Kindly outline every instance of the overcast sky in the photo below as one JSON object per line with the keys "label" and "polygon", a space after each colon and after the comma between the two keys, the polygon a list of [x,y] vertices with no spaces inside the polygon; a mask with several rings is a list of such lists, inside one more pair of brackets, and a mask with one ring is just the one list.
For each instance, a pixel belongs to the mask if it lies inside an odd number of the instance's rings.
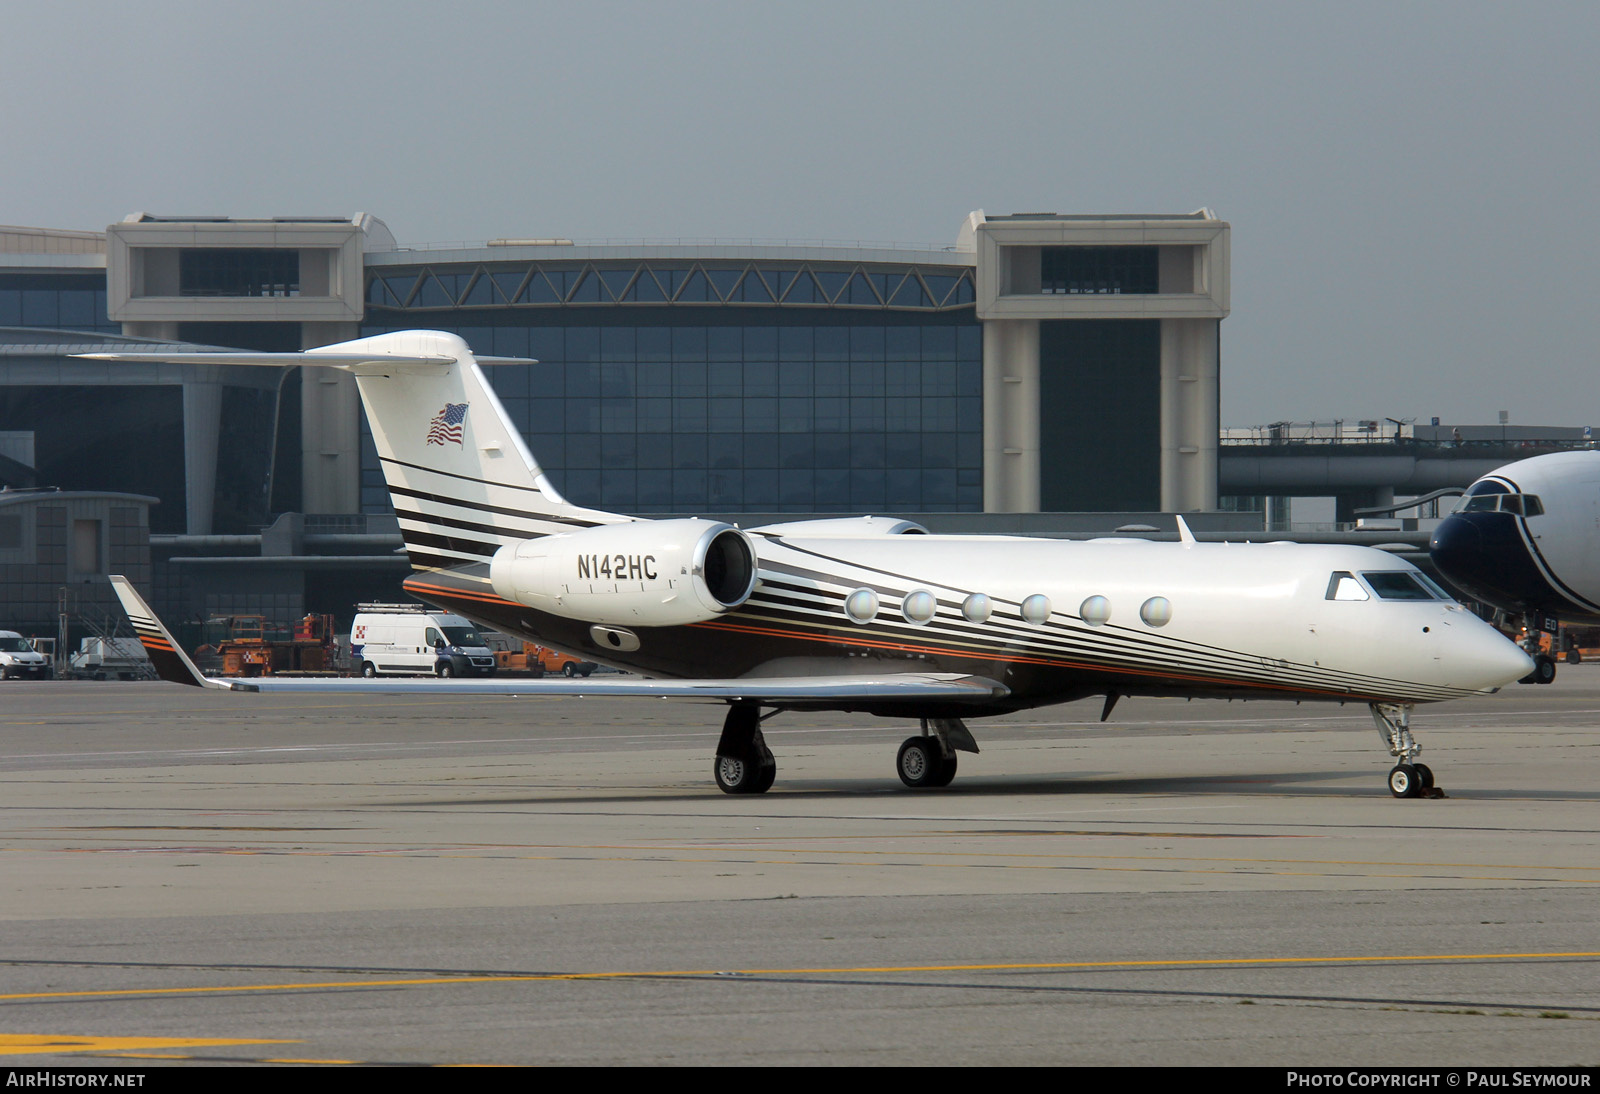
{"label": "overcast sky", "polygon": [[967,211],[1186,212],[1205,205],[1232,225],[1233,311],[1222,327],[1223,424],[1408,415],[1484,423],[1507,409],[1514,423],[1600,424],[1600,237],[1596,217],[1600,139],[1600,5],[1423,3],[765,3],[231,2],[58,2],[7,6],[0,78],[0,223],[96,230],[132,211],[240,216],[374,212],[404,245],[510,236],[884,240],[949,245]]}

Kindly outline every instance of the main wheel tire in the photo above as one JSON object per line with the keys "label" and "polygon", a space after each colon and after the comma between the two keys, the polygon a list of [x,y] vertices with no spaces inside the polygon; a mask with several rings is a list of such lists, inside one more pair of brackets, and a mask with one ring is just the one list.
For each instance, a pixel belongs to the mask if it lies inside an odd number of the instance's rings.
{"label": "main wheel tire", "polygon": [[898,775],[905,785],[912,788],[922,788],[940,785],[936,780],[942,769],[942,760],[940,747],[935,739],[917,736],[909,738],[903,742],[898,751],[896,765]]}
{"label": "main wheel tire", "polygon": [[369,661],[363,663],[361,670],[361,675],[366,678],[375,678],[377,675],[377,669],[374,663]]}
{"label": "main wheel tire", "polygon": [[759,773],[754,787],[751,792],[758,794],[764,793],[771,789],[775,781],[776,773],[776,762],[769,759],[759,767]]}
{"label": "main wheel tire", "polygon": [[1434,775],[1430,768],[1426,764],[1420,763],[1413,765],[1422,788],[1424,790],[1433,788],[1435,784]]}
{"label": "main wheel tire", "polygon": [[575,664],[569,661],[563,667],[562,671],[564,676],[568,678],[574,678],[577,674],[577,670]]}
{"label": "main wheel tire", "polygon": [[1388,777],[1390,791],[1396,798],[1414,798],[1420,795],[1422,788],[1419,773],[1414,766],[1407,764],[1399,764],[1392,768]]}
{"label": "main wheel tire", "polygon": [[957,754],[953,752],[947,757],[940,756],[940,762],[939,769],[934,780],[929,785],[936,787],[946,787],[952,782],[957,772],[958,765]]}
{"label": "main wheel tire", "polygon": [[[768,770],[767,766],[738,757],[720,755],[715,758],[713,771],[715,780],[722,791],[729,794],[749,794],[760,793],[771,786],[770,780],[763,785],[762,781],[764,771]],[[769,766],[775,779],[775,763]]]}

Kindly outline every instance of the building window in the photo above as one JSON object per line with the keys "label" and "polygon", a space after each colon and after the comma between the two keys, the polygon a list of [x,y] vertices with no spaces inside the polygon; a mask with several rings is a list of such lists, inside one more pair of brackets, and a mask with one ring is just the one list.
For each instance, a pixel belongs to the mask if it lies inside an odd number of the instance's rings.
{"label": "building window", "polygon": [[1158,290],[1158,248],[1153,246],[1111,247],[1074,247],[1041,247],[1041,291],[1046,294],[1155,294]]}
{"label": "building window", "polygon": [[182,297],[292,297],[300,295],[300,256],[298,250],[258,250],[207,248],[180,251],[179,289]]}
{"label": "building window", "polygon": [[73,526],[72,553],[71,564],[73,573],[80,576],[100,574],[104,570],[101,549],[101,521],[92,519],[74,519]]}

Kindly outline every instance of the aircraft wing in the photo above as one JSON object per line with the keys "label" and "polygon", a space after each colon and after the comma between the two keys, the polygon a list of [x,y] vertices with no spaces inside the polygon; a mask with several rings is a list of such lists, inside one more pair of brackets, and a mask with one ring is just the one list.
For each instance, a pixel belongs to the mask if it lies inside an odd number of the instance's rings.
{"label": "aircraft wing", "polygon": [[992,679],[951,673],[912,673],[869,676],[832,676],[681,680],[665,679],[566,679],[476,680],[300,678],[209,678],[203,675],[124,576],[111,575],[111,583],[161,679],[193,686],[234,691],[363,694],[447,694],[542,696],[624,696],[780,703],[874,701],[933,701],[987,703],[1007,696],[1009,689]]}

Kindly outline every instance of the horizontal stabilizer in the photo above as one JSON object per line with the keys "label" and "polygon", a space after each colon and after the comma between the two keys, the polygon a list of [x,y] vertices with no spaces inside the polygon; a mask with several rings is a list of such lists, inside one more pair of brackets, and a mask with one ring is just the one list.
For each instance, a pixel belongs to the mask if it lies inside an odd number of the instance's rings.
{"label": "horizontal stabilizer", "polygon": [[[75,358],[130,363],[194,364],[285,367],[302,365],[353,368],[371,365],[387,366],[442,366],[457,363],[454,356],[359,353],[326,353],[313,350],[301,352],[200,351],[188,352],[110,352],[74,354]],[[536,364],[534,359],[509,357],[475,356],[474,360],[481,365]]]}

